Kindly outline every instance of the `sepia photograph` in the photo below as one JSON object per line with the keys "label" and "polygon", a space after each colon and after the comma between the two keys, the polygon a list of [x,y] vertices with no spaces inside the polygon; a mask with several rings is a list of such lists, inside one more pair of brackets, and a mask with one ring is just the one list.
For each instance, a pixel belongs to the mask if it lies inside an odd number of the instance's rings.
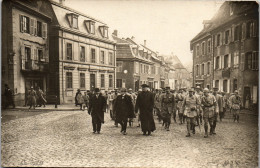
{"label": "sepia photograph", "polygon": [[1,0],[1,128],[1,167],[108,167],[163,168],[258,168],[259,134],[258,123],[259,93],[259,1],[191,0],[23,0]]}

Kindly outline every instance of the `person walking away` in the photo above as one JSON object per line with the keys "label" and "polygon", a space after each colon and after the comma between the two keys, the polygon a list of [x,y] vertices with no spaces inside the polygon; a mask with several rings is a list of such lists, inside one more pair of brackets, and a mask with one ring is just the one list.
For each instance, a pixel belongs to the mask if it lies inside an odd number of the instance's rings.
{"label": "person walking away", "polygon": [[134,112],[134,106],[132,102],[132,98],[127,94],[126,93],[126,89],[124,88],[122,88],[121,93],[119,96],[117,96],[114,107],[114,113],[116,113],[116,120],[121,126],[121,133],[123,133],[123,135],[126,135],[127,122],[128,118],[133,118],[135,117]]}
{"label": "person walking away", "polygon": [[213,89],[213,96],[215,96],[216,102],[215,114],[213,122],[213,127],[212,134],[216,134],[216,132],[215,131],[218,120],[218,114],[223,112],[223,97],[219,94],[218,93],[218,88],[216,87],[214,88]]}
{"label": "person walking away", "polygon": [[35,90],[34,89],[32,85],[31,88],[28,93],[28,99],[30,107],[29,108],[30,110],[33,106],[33,109],[35,109],[36,103],[36,99],[37,95]]}
{"label": "person walking away", "polygon": [[235,123],[236,119],[239,124],[239,118],[241,103],[242,103],[241,98],[238,94],[238,92],[236,89],[233,96],[231,96],[230,100],[231,106],[231,110],[233,114],[234,120]]}
{"label": "person walking away", "polygon": [[5,88],[4,95],[6,100],[5,101],[4,109],[8,108],[11,104],[12,105],[14,109],[15,107],[15,106],[13,98],[13,92],[12,91],[7,84],[5,84]]}
{"label": "person walking away", "polygon": [[148,135],[151,135],[151,132],[155,131],[156,129],[153,116],[154,98],[153,94],[152,93],[148,91],[149,86],[147,84],[143,84],[142,87],[142,92],[138,94],[136,102],[135,111],[136,113],[140,108],[140,118],[143,135],[146,135],[148,132]]}
{"label": "person walking away", "polygon": [[46,99],[44,97],[44,93],[39,86],[38,88],[37,86],[37,92],[36,90],[37,96],[37,103],[40,108],[43,104],[44,108],[47,102]]}
{"label": "person walking away", "polygon": [[187,133],[186,137],[190,137],[191,136],[190,133],[192,129],[192,133],[195,134],[195,120],[197,116],[197,108],[199,104],[199,101],[197,97],[193,94],[194,92],[191,88],[189,91],[189,95],[184,98],[182,110],[183,108],[187,117],[186,119],[187,123]]}
{"label": "person walking away", "polygon": [[169,129],[171,122],[171,114],[173,113],[175,100],[174,97],[174,95],[170,93],[170,87],[166,87],[166,93],[163,95],[162,96],[161,104],[162,110],[161,114],[164,122],[165,124],[165,128],[168,132],[169,130]]}
{"label": "person walking away", "polygon": [[[114,105],[117,97],[119,95],[118,90],[119,89],[115,88],[115,92],[112,97],[113,101],[112,102],[112,108],[114,109]],[[114,110],[112,110],[113,114],[112,113],[112,117],[115,122],[114,123],[115,126],[118,127],[118,124],[116,120],[115,121],[116,116],[117,115],[113,112]]]}
{"label": "person walking away", "polygon": [[210,126],[210,135],[214,134],[213,133],[213,123],[215,115],[215,111],[217,104],[216,99],[213,95],[209,94],[209,89],[207,88],[203,89],[204,95],[201,100],[201,103],[203,110],[204,127],[205,133],[204,138],[208,138],[208,123]]}
{"label": "person walking away", "polygon": [[101,95],[99,88],[95,88],[94,90],[94,94],[92,95],[90,99],[88,113],[91,115],[92,119],[93,133],[94,133],[98,132],[96,133],[100,134],[101,128],[101,124],[104,123],[104,116],[106,105],[105,97]]}
{"label": "person walking away", "polygon": [[[127,94],[131,97],[131,101],[133,105],[134,108],[135,106],[136,100],[136,96],[134,92],[133,94],[131,87],[130,89],[129,87],[128,92]],[[130,127],[134,125],[133,124],[134,118],[129,118],[129,125]]]}
{"label": "person walking away", "polygon": [[84,101],[83,95],[82,94],[78,88],[77,98],[76,96],[77,104],[78,105],[80,105],[80,110],[84,110],[82,108]]}

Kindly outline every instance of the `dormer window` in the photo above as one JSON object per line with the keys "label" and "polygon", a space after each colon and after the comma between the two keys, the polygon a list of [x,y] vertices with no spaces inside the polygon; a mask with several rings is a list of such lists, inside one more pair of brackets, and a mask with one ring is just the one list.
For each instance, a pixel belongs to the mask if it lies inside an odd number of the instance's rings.
{"label": "dormer window", "polygon": [[100,30],[102,37],[107,38],[108,38],[108,27],[106,26],[100,26]]}
{"label": "dormer window", "polygon": [[88,32],[88,33],[93,34],[95,34],[95,22],[91,20],[85,20],[85,25]]}
{"label": "dormer window", "polygon": [[230,8],[230,16],[232,16],[234,12],[233,9],[234,11],[233,6],[231,3]]}
{"label": "dormer window", "polygon": [[78,15],[77,15],[73,13],[69,13],[68,15],[67,13],[67,18],[71,28],[79,29],[78,28]]}

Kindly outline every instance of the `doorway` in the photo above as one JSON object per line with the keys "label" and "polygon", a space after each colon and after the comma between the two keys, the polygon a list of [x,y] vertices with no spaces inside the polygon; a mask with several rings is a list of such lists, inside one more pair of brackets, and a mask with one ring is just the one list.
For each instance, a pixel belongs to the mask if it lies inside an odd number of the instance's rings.
{"label": "doorway", "polygon": [[[245,105],[246,99],[247,97],[249,98],[249,102],[250,102],[250,98],[251,98],[251,91],[250,91],[250,87],[244,87],[244,94],[243,94],[243,105]],[[250,104],[250,103],[249,104]]]}
{"label": "doorway", "polygon": [[96,86],[96,79],[95,74],[90,74],[90,90],[94,90]]}

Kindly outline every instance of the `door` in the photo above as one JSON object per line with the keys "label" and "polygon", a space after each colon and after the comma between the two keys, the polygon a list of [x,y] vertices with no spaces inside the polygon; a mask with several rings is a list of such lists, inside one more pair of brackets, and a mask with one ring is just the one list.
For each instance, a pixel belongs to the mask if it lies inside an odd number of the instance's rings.
{"label": "door", "polygon": [[96,86],[95,74],[90,74],[90,90],[94,90]]}
{"label": "door", "polygon": [[251,94],[250,87],[244,87],[243,101],[243,105],[245,105],[246,97],[247,97],[251,98]]}

